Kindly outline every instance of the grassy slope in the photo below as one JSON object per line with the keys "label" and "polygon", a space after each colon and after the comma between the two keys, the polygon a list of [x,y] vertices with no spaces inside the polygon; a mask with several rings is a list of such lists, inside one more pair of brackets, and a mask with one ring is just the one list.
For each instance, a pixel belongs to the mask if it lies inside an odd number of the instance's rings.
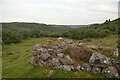
{"label": "grassy slope", "polygon": [[[3,49],[3,67],[2,65],[3,71],[3,78],[20,78],[18,77],[23,78],[37,78],[48,77],[48,71],[51,70],[43,67],[33,67],[29,62],[31,57],[30,53],[32,50],[32,46],[36,44],[41,43],[41,44],[45,43],[48,38],[39,38],[35,39],[31,38],[33,39],[28,39],[23,41],[23,42],[15,44],[6,45],[2,45],[7,48],[5,49]],[[53,74],[49,77],[51,78],[55,77],[58,78],[65,78],[63,77],[72,78],[70,77],[75,78],[96,78],[105,77],[104,75],[100,74],[92,75],[88,72],[81,71],[69,72],[56,69],[55,69]],[[104,48],[105,53],[102,53],[108,56],[109,57],[116,58],[112,56],[111,56],[109,52],[108,51],[115,48],[115,47],[112,46],[116,46],[117,36],[113,36],[111,37],[102,39],[103,41],[102,40],[101,44],[104,45],[105,50]],[[87,44],[99,44],[99,40],[101,39],[92,39],[94,41]],[[15,53],[12,55],[7,55],[7,53],[11,53],[9,52]],[[80,40],[74,40],[76,42]]]}
{"label": "grassy slope", "polygon": [[9,30],[10,29],[17,29],[22,31],[23,30],[28,30],[35,29],[36,28],[41,30],[42,31],[56,31],[61,30],[70,29],[70,27],[69,26],[59,25],[50,25],[35,23],[25,23],[17,22],[15,23],[2,23],[2,28],[5,29]]}

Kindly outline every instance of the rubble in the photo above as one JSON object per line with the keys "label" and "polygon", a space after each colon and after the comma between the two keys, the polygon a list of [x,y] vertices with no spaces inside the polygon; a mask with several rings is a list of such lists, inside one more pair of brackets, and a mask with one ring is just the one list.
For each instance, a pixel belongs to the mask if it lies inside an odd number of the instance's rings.
{"label": "rubble", "polygon": [[[92,52],[90,54],[90,51],[89,51],[85,53],[79,50],[76,50],[80,48],[83,49],[80,47],[87,46],[85,47],[90,48],[94,50],[98,49],[99,50],[103,49],[104,48],[100,45],[86,45],[83,43],[76,43],[76,44],[71,40],[64,40],[64,39],[60,37],[61,38],[58,38],[59,43],[55,44],[57,45],[51,46],[43,46],[42,44],[38,44],[34,46],[33,47],[32,52],[30,53],[32,56],[30,63],[35,66],[43,66],[48,68],[66,70],[64,71],[69,71],[82,70],[90,72],[93,74],[102,73],[108,77],[111,78],[119,78],[120,72],[120,60],[116,61],[113,59],[111,59],[101,54],[96,52]],[[74,51],[72,51],[68,54],[66,54],[63,52],[62,51],[66,49],[68,49],[68,45],[69,47],[71,46],[70,50],[72,47]],[[83,61],[84,57],[85,59],[88,54],[89,56],[86,61],[88,63],[84,63],[81,65],[79,65],[79,60]],[[48,75],[50,75],[54,72],[52,70],[48,72]],[[75,62],[75,61],[72,60],[76,59],[77,61],[77,66]],[[52,41],[48,41],[50,42]],[[50,44],[52,43],[48,43]],[[82,59],[81,57],[82,55]],[[74,68],[73,66],[74,64]],[[77,47],[79,48],[76,48]],[[114,53],[115,55],[115,52]]]}

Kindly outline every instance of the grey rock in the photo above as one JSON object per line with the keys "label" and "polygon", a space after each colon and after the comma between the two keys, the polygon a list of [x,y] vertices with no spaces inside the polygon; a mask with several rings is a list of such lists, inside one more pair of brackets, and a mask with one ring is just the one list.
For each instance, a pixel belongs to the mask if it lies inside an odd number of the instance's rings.
{"label": "grey rock", "polygon": [[74,69],[73,66],[74,65],[63,65],[62,68],[62,70],[66,71],[70,71]]}
{"label": "grey rock", "polygon": [[111,66],[107,68],[102,71],[103,74],[110,78],[120,78],[117,70],[115,67],[111,67]]}
{"label": "grey rock", "polygon": [[43,53],[45,54],[41,54],[40,57],[41,60],[46,60],[52,55],[47,54],[49,53]]}
{"label": "grey rock", "polygon": [[73,60],[71,59],[69,55],[64,55],[63,53],[59,53],[58,55],[57,53],[58,58],[62,64],[66,65],[70,65],[73,64]]}
{"label": "grey rock", "polygon": [[110,58],[108,58],[105,56],[99,53],[95,52],[94,52],[90,58],[89,61],[89,63],[94,64],[102,64],[111,65],[111,63]]}
{"label": "grey rock", "polygon": [[59,58],[53,58],[52,60],[52,64],[56,67],[60,66],[61,65],[59,60],[57,59]]}
{"label": "grey rock", "polygon": [[84,63],[83,65],[82,63],[81,70],[82,70],[90,72],[91,71],[91,67],[88,63]]}
{"label": "grey rock", "polygon": [[42,45],[40,44],[36,44],[38,45],[33,46],[33,51],[38,51],[36,50],[42,47]]}
{"label": "grey rock", "polygon": [[37,54],[47,53],[48,51],[44,48],[41,48],[37,49]]}

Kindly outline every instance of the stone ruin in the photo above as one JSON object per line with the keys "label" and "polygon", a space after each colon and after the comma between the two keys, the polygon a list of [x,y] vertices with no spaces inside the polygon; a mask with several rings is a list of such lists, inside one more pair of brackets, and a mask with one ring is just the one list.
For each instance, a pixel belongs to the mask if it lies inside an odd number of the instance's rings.
{"label": "stone ruin", "polygon": [[111,59],[99,53],[95,52],[94,51],[89,59],[88,63],[84,63],[81,65],[73,66],[74,62],[72,58],[71,58],[69,54],[64,54],[62,51],[68,48],[69,45],[73,46],[71,47],[76,47],[76,46],[80,48],[84,46],[86,46],[88,48],[94,49],[92,48],[102,49],[102,47],[103,46],[99,45],[96,47],[97,46],[86,45],[83,43],[76,43],[76,44],[71,40],[62,40],[64,39],[60,37],[59,39],[58,37],[58,43],[55,45],[53,46],[49,46],[47,45],[51,43],[51,40],[48,41],[46,45],[36,44],[38,45],[33,46],[33,51],[31,53],[32,57],[30,63],[35,66],[42,66],[53,69],[59,69],[67,71],[69,71],[82,70],[87,71],[93,74],[102,73],[108,77],[111,78],[120,78],[120,60],[116,61],[113,59]]}

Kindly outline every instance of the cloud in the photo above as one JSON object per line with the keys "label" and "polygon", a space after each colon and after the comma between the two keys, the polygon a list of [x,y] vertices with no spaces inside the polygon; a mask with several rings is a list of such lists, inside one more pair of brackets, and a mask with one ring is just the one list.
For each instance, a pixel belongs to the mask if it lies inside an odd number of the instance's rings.
{"label": "cloud", "polygon": [[0,5],[1,5],[0,9],[2,12],[0,15],[2,15],[2,21],[11,21],[9,22],[18,21],[36,22],[43,23],[65,24],[87,24],[97,22],[102,22],[106,20],[107,19],[113,19],[117,18],[117,8],[118,8],[117,4],[118,0],[104,0],[104,3],[103,0],[99,1],[95,0],[89,0],[91,1],[86,0],[82,1],[84,0],[1,0]]}

